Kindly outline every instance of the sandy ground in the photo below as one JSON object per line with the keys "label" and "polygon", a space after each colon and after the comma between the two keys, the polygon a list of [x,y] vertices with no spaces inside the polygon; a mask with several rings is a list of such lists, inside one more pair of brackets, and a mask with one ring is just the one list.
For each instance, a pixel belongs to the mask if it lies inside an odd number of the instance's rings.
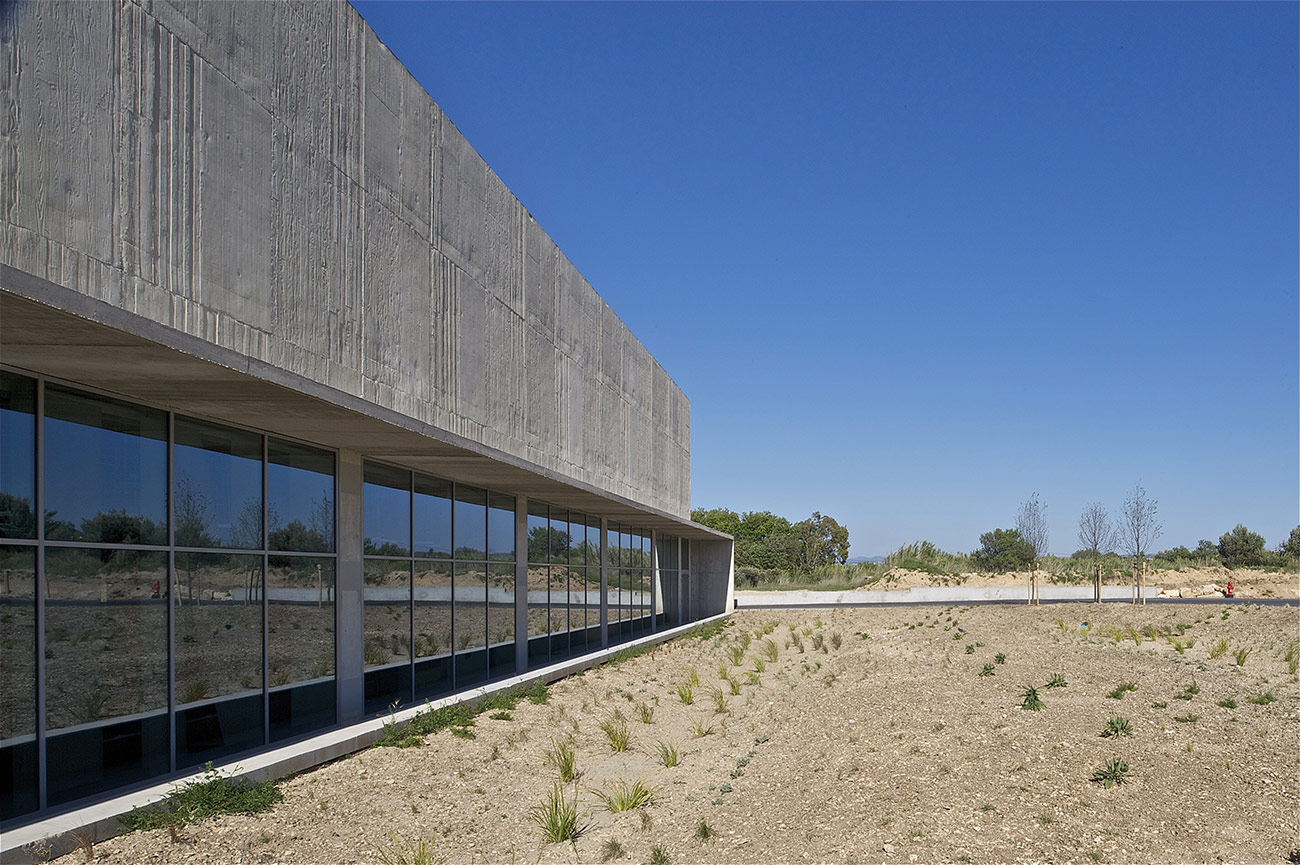
{"label": "sandy ground", "polygon": [[[980,606],[737,613],[716,638],[681,638],[648,654],[555,683],[545,706],[521,702],[507,720],[478,716],[473,740],[437,733],[415,749],[375,748],[281,782],[285,801],[264,815],[222,817],[184,828],[177,843],[165,831],[136,833],[94,845],[93,862],[376,862],[393,839],[432,839],[437,859],[452,862],[652,862],[723,862],[1281,862],[1300,845],[1300,687],[1285,658],[1300,626],[1297,607],[1078,604],[1037,607]],[[545,844],[528,811],[544,801],[557,775],[543,754],[554,738],[574,744],[580,776],[567,792],[576,793],[590,828],[573,844]],[[611,814],[595,794],[620,779],[644,780],[655,789],[654,802],[644,809]],[[1128,783],[1108,789],[1089,778],[1111,756],[1129,764]],[[629,751],[613,753],[598,724],[622,717],[632,731]],[[1114,739],[1099,735],[1112,715],[1128,719],[1133,735]],[[683,705],[677,690],[694,669],[700,680],[692,705]],[[679,748],[681,765],[667,769],[658,760],[661,741]],[[1044,710],[1021,709],[1024,686],[1037,686]],[[759,664],[766,638],[774,642],[778,659]],[[750,637],[740,664],[730,662],[745,633]],[[1106,695],[1129,681],[1137,687],[1117,700]],[[1054,672],[1065,677],[1065,687],[1045,687]],[[639,705],[654,709],[650,724],[639,720]],[[735,696],[718,667],[739,682]],[[59,861],[87,861],[83,850]]]}
{"label": "sandy ground", "polygon": [[[1295,572],[1207,567],[1180,569],[1152,569],[1147,576],[1147,586],[1161,589],[1168,595],[1188,597],[1223,597],[1221,590],[1231,580],[1237,598],[1300,598],[1300,574]],[[893,569],[869,589],[904,589],[914,587],[962,585],[972,587],[1017,586],[1028,587],[1029,574],[1025,572],[997,574],[976,572],[956,575],[935,575],[923,572]],[[1087,580],[1070,582],[1039,571],[1040,586],[1063,585],[1092,585]],[[1118,575],[1107,575],[1104,579],[1104,586],[1131,585],[1131,581]]]}

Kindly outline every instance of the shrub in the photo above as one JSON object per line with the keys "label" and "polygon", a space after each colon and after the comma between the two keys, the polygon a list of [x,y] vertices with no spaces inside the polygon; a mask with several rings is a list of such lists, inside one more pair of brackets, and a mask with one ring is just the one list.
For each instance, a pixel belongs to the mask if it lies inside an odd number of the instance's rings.
{"label": "shrub", "polygon": [[1128,719],[1120,716],[1112,716],[1106,723],[1101,733],[1101,736],[1107,738],[1127,737],[1132,735],[1132,731],[1131,724]]}
{"label": "shrub", "polygon": [[1113,757],[1106,760],[1102,766],[1094,771],[1091,780],[1097,783],[1102,783],[1106,789],[1126,783],[1129,770],[1128,764],[1118,757]]}

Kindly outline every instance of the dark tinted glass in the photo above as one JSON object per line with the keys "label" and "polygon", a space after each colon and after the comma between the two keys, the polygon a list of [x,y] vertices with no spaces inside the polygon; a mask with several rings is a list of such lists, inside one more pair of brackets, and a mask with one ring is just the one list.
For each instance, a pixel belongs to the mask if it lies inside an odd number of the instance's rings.
{"label": "dark tinted glass", "polygon": [[364,626],[365,630],[364,663],[367,668],[390,665],[396,663],[409,664],[411,657],[411,623],[410,598],[411,560],[367,558],[365,562],[364,577]]}
{"label": "dark tinted glass", "polygon": [[334,587],[334,558],[283,556],[277,566],[274,557],[267,577],[269,686],[273,689],[293,683],[333,676],[335,652]]}
{"label": "dark tinted glass", "polygon": [[175,420],[173,511],[176,545],[186,547],[234,547],[248,549],[262,549],[262,435],[178,416]]}
{"label": "dark tinted glass", "polygon": [[414,651],[416,658],[429,658],[448,655],[452,649],[451,609],[452,587],[451,563],[445,562],[416,561],[414,571]]}
{"label": "dark tinted glass", "polygon": [[515,674],[515,622],[514,563],[489,563],[488,614],[487,620],[490,668],[491,678]]}
{"label": "dark tinted glass", "polygon": [[410,555],[411,537],[411,473],[381,465],[366,463],[364,473],[365,479],[363,495],[364,519],[364,550],[366,555],[397,556]]}
{"label": "dark tinted glass", "polygon": [[0,537],[19,538],[36,538],[35,507],[35,380],[0,370]]}
{"label": "dark tinted glass", "polygon": [[0,632],[3,636],[0,667],[0,821],[37,809],[36,758],[36,631],[35,608],[35,547],[0,546],[0,569],[3,573],[4,590],[0,597]]}
{"label": "dark tinted glass", "polygon": [[549,508],[545,503],[530,501],[528,505],[527,525],[528,533],[528,562],[544,563],[549,561]]}
{"label": "dark tinted glass", "polygon": [[455,572],[454,628],[455,650],[455,684],[458,689],[486,680],[488,675],[487,656],[486,564],[457,564]]}
{"label": "dark tinted glass", "polygon": [[262,690],[262,583],[263,561],[261,556],[177,552],[176,557],[174,604],[176,701],[181,705]]}
{"label": "dark tinted glass", "polygon": [[117,544],[166,544],[167,536],[166,440],[167,422],[166,413],[52,385],[46,385],[45,452],[57,456],[45,462],[45,484],[48,539]]}
{"label": "dark tinted glass", "polygon": [[487,498],[486,491],[457,483],[455,491],[455,507],[453,527],[454,539],[454,555],[456,559],[486,560]]}
{"label": "dark tinted glass", "polygon": [[416,557],[450,558],[452,551],[452,486],[450,482],[416,474],[414,480],[414,548]]}
{"label": "dark tinted glass", "polygon": [[564,565],[568,563],[572,540],[569,529],[568,511],[561,508],[551,507],[550,512],[550,547],[549,554],[551,563]]}
{"label": "dark tinted glass", "polygon": [[268,549],[304,552],[329,552],[334,550],[334,484],[335,458],[332,453],[270,437],[267,444],[269,462],[267,468],[268,514]]}
{"label": "dark tinted glass", "polygon": [[500,561],[513,561],[515,557],[515,497],[496,493],[489,493],[488,504],[488,550],[490,559]]}

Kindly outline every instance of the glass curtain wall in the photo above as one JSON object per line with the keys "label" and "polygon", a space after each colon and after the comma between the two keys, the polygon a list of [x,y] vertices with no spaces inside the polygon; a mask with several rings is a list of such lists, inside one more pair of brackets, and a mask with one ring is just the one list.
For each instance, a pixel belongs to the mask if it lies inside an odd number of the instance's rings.
{"label": "glass curtain wall", "polygon": [[609,550],[610,560],[608,593],[609,615],[609,632],[611,641],[624,641],[649,632],[651,611],[651,536],[649,531],[624,524],[610,522],[609,527]]}
{"label": "glass curtain wall", "polygon": [[[528,507],[528,613],[529,665],[534,668],[597,648],[600,643],[600,518],[530,500]],[[611,621],[615,608],[611,603]]]}
{"label": "glass curtain wall", "polygon": [[444,694],[515,672],[514,645],[515,497],[368,461],[364,467],[363,512],[364,553],[365,701],[367,712],[381,712],[390,706]]}
{"label": "glass curtain wall", "polygon": [[335,723],[334,520],[335,456],[329,452],[0,370],[0,606],[4,622],[3,661],[0,665],[0,821],[245,751]]}

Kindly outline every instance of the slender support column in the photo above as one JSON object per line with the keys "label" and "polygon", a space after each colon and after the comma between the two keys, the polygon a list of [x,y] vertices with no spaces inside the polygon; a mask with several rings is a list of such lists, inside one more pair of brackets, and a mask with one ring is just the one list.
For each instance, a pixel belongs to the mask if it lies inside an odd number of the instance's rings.
{"label": "slender support column", "polygon": [[650,632],[654,633],[658,630],[657,623],[660,575],[659,571],[658,534],[657,530],[651,530],[651,554],[650,607]]}
{"label": "slender support column", "polygon": [[353,723],[364,717],[364,687],[363,646],[364,642],[362,497],[363,491],[363,469],[360,453],[341,450],[338,455],[336,506],[337,510],[336,635],[337,715],[339,725]]}
{"label": "slender support column", "polygon": [[608,617],[609,613],[608,596],[608,520],[602,516],[600,534],[600,644],[602,649],[609,645],[609,638]]}
{"label": "slender support column", "polygon": [[528,498],[519,495],[516,499],[515,522],[515,548],[516,552],[515,575],[515,637],[516,643],[515,656],[516,672],[522,674],[528,669],[529,630],[528,625]]}

